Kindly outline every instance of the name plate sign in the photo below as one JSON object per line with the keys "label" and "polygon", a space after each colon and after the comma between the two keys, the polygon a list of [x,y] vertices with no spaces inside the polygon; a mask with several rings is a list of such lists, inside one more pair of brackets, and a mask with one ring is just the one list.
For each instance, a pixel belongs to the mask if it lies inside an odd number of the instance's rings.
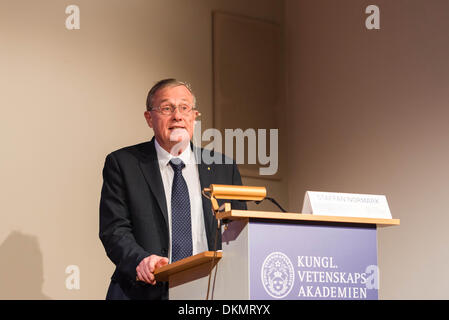
{"label": "name plate sign", "polygon": [[303,206],[302,213],[318,215],[356,217],[371,218],[388,219],[392,219],[391,213],[385,195],[354,194],[350,193],[341,193],[325,192],[307,191],[305,195]]}

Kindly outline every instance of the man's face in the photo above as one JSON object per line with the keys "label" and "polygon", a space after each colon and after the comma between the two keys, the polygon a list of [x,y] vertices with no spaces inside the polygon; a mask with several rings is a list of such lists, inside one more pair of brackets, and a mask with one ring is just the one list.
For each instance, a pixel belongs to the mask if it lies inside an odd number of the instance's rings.
{"label": "man's face", "polygon": [[195,109],[186,114],[181,114],[178,107],[172,114],[168,115],[161,114],[158,110],[158,106],[171,105],[178,106],[184,104],[194,105],[194,98],[190,91],[183,85],[178,86],[168,86],[157,91],[153,99],[153,103],[154,111],[145,111],[145,117],[149,126],[153,129],[156,138],[158,142],[166,151],[171,152],[174,148],[181,140],[186,142],[191,140],[193,136],[194,126],[194,122],[198,113]]}

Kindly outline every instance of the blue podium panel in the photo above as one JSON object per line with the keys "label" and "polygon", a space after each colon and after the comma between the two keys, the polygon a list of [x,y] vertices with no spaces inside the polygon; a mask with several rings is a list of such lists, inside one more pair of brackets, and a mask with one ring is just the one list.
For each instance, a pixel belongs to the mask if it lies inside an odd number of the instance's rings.
{"label": "blue podium panel", "polygon": [[313,300],[322,299],[331,300],[336,299],[369,300],[378,299],[377,233],[376,226],[372,225],[338,224],[308,224],[292,222],[266,222],[254,220],[250,220],[248,228],[249,299],[309,299]]}

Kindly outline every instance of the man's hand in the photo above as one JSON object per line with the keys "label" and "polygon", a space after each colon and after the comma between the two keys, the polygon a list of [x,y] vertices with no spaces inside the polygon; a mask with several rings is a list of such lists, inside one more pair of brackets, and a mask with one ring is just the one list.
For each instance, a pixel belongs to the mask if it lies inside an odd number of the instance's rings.
{"label": "man's hand", "polygon": [[153,285],[157,284],[155,279],[154,274],[155,269],[163,266],[168,264],[168,258],[155,255],[151,255],[151,256],[144,258],[139,264],[136,269],[137,273],[137,280],[145,282]]}

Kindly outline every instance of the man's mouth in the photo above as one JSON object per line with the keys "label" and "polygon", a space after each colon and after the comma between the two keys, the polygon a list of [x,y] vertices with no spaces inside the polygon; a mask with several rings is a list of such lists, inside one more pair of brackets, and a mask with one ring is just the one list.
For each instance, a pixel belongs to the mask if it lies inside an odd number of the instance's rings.
{"label": "man's mouth", "polygon": [[170,130],[181,129],[185,129],[185,127],[183,126],[174,126],[167,128]]}

